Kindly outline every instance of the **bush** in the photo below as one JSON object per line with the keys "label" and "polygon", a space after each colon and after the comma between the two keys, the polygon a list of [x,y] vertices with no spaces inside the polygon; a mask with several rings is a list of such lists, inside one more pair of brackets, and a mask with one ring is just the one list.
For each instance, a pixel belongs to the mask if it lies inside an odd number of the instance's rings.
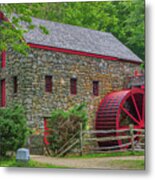
{"label": "bush", "polygon": [[48,128],[48,132],[49,134],[47,138],[49,145],[50,151],[51,149],[54,154],[56,154],[59,149],[75,134],[79,132],[80,128],[80,123],[82,123],[82,128],[85,129],[86,129],[88,119],[87,114],[85,108],[86,107],[85,104],[83,104],[75,106],[67,111],[61,110],[56,110],[52,112],[51,117],[48,121],[48,125],[47,123]]}
{"label": "bush", "polygon": [[0,156],[6,156],[7,151],[15,151],[23,146],[29,133],[29,130],[27,126],[26,119],[23,108],[20,106],[15,106],[11,108],[0,109]]}

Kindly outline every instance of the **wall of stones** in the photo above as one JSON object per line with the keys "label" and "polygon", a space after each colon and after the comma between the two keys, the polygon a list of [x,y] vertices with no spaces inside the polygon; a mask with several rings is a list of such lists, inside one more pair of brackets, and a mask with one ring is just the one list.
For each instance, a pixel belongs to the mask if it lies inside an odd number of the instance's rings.
{"label": "wall of stones", "polygon": [[[27,103],[28,100],[29,102],[32,96],[29,96],[29,93],[31,93],[32,85],[30,84],[32,84],[31,80],[33,79],[31,78],[32,72],[32,68],[31,61],[25,57],[9,50],[8,50],[6,58],[6,68],[0,70],[0,78],[6,80],[6,106],[8,107],[12,105],[13,104],[20,104],[24,105],[25,108],[28,113],[31,108],[31,104],[29,103]],[[18,92],[15,94],[14,95],[13,88],[13,77],[16,76],[17,76],[18,80]]]}
{"label": "wall of stones", "polygon": [[[94,127],[95,114],[97,110],[99,103],[104,96],[108,93],[114,91],[122,89],[125,81],[126,81],[126,77],[131,76],[134,74],[135,69],[139,69],[138,65],[132,63],[115,61],[107,61],[107,60],[68,54],[59,52],[49,51],[38,49],[31,49],[28,57],[24,57],[15,53],[13,53],[10,49],[7,53],[7,62],[5,70],[0,70],[0,79],[6,78],[6,91],[7,97],[6,101],[8,107],[12,104],[19,103],[23,105],[26,111],[26,115],[28,120],[29,126],[35,129],[37,134],[43,131],[43,123],[44,117],[49,117],[51,113],[54,109],[62,109],[66,110],[76,104],[80,104],[84,102],[87,104],[87,109],[89,117],[89,121],[88,125],[90,129]],[[53,78],[53,86],[52,93],[45,92],[45,76],[50,74]],[[77,95],[70,95],[70,79],[77,77]],[[99,96],[93,96],[93,81],[99,81]],[[17,94],[13,94],[13,79],[14,75],[18,77],[18,90]]]}

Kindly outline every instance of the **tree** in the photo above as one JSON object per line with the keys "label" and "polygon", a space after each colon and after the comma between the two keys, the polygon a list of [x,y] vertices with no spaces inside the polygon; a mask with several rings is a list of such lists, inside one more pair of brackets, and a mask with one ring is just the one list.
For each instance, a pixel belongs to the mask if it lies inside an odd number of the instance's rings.
{"label": "tree", "polygon": [[[105,32],[110,32],[116,36],[121,41],[134,52],[144,60],[145,59],[144,48],[144,0],[128,0],[130,1],[98,2],[73,2],[63,3],[65,2],[57,3],[43,3],[41,7],[40,11],[34,12],[33,16],[40,18],[67,24],[75,25]],[[35,6],[35,4],[32,5]]]}
{"label": "tree", "polygon": [[79,104],[81,105],[77,105],[71,108],[67,111],[60,109],[53,111],[51,115],[51,118],[48,119],[47,126],[48,127],[47,134],[48,132],[47,140],[49,143],[48,147],[52,152],[55,156],[59,151],[61,147],[62,148],[72,137],[76,135],[77,136],[73,138],[79,138],[80,124],[81,122],[83,130],[84,129],[86,129],[87,125],[88,118],[85,104]]}
{"label": "tree", "polygon": [[0,109],[0,156],[6,156],[7,151],[16,151],[17,149],[22,147],[25,143],[30,131],[29,130],[27,126],[27,123],[23,108],[20,106],[14,106],[14,107],[2,109]]}
{"label": "tree", "polygon": [[[37,3],[35,7],[30,4],[0,4],[0,13],[4,15],[4,20],[0,22],[0,51],[6,50],[9,48],[11,48],[16,51],[25,55],[27,54],[28,46],[26,42],[24,41],[23,36],[26,32],[36,27],[33,24],[31,16],[32,16],[32,12],[38,12],[36,11],[40,9],[38,4]],[[45,27],[41,26],[39,27],[42,31],[42,32],[47,34],[48,32]],[[27,25],[26,28],[23,28],[22,24],[24,23]]]}
{"label": "tree", "polygon": [[[22,4],[13,4],[0,6],[0,10],[2,10],[8,17],[13,12],[18,13],[16,14],[21,14],[21,20],[23,20],[30,24],[29,28],[33,28],[30,16],[34,16],[40,18],[53,21],[74,25],[101,31],[106,32],[110,32],[116,36],[121,41],[134,52],[143,60],[145,59],[144,48],[145,50],[144,41],[144,0],[129,0],[129,1],[99,2],[70,2],[44,3]],[[10,43],[10,45],[15,42],[17,42],[22,39],[23,31],[22,27],[18,28],[15,32],[11,30],[7,30],[3,39],[7,39]],[[20,44],[14,43],[18,46],[13,48],[23,50]],[[4,41],[0,46],[6,47],[5,40]],[[18,23],[16,24],[17,19],[15,17],[15,23],[18,27]],[[15,38],[16,36],[21,38],[16,39]],[[41,29],[44,30],[44,28]]]}

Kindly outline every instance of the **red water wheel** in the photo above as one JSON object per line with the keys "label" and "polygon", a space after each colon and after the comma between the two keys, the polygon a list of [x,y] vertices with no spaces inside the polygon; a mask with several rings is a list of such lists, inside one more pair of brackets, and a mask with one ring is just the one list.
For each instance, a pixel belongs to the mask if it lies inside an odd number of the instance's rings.
{"label": "red water wheel", "polygon": [[[98,110],[96,114],[96,119],[95,124],[96,130],[126,130],[130,128],[129,126],[131,123],[134,127],[134,129],[143,129],[144,127],[144,110],[145,112],[144,106],[145,102],[143,101],[145,100],[144,95],[144,89],[134,88],[133,89],[118,91],[119,92],[114,92],[105,96],[101,102],[99,106]],[[104,148],[103,149],[103,150],[107,148],[104,147],[118,146],[122,148],[128,148],[129,146],[127,145],[123,146],[123,144],[128,144],[130,140],[126,139],[127,140],[119,140],[103,142],[98,142],[99,146]],[[118,133],[114,132],[106,134],[99,133],[98,132],[97,137],[107,137],[111,136],[111,137],[123,135],[128,135],[130,131],[126,131],[124,132],[120,132]],[[138,141],[138,138],[134,140]]]}

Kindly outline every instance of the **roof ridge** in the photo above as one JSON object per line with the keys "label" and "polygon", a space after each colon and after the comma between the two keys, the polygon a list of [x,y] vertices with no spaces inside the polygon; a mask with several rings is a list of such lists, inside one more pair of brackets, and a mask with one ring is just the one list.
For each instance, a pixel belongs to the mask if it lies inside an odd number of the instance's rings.
{"label": "roof ridge", "polygon": [[91,31],[99,32],[100,33],[104,33],[108,35],[112,35],[112,33],[110,32],[101,31],[97,30],[84,27],[76,25],[63,23],[61,22],[52,21],[52,20],[43,19],[36,17],[32,16],[33,19],[35,19],[48,22],[53,23],[60,25],[68,26],[72,27],[79,28]]}
{"label": "roof ridge", "polygon": [[[118,59],[133,61],[138,62],[142,62],[142,60],[133,52],[127,47],[111,33],[109,32],[104,32],[86,28],[84,27],[73,25],[56,22],[48,20],[41,19],[34,17],[32,17],[32,23],[38,28],[35,28],[24,35],[24,37],[28,43],[36,44],[40,45],[53,47],[67,49],[84,52],[90,53],[107,56],[113,57],[117,57]],[[39,29],[40,23],[48,29],[49,33],[48,35],[44,35]]]}

